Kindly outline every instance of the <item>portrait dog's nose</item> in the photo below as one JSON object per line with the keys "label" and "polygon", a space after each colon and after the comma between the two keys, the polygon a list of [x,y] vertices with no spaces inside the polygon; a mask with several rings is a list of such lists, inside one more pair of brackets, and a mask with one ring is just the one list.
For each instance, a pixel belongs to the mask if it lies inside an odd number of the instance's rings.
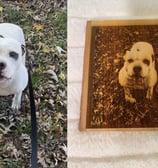
{"label": "portrait dog's nose", "polygon": [[133,68],[135,75],[139,75],[142,69],[141,66],[136,66]]}
{"label": "portrait dog's nose", "polygon": [[4,69],[5,69],[6,65],[6,63],[2,62],[0,62],[0,71]]}

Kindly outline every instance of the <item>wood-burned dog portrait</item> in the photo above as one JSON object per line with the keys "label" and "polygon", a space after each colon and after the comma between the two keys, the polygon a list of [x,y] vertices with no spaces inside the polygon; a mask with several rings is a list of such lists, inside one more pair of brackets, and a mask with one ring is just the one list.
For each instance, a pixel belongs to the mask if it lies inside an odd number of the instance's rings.
{"label": "wood-burned dog portrait", "polygon": [[158,129],[158,20],[134,20],[123,21],[89,21],[87,24],[85,51],[84,60],[83,81],[82,88],[81,107],[80,130],[97,129]]}

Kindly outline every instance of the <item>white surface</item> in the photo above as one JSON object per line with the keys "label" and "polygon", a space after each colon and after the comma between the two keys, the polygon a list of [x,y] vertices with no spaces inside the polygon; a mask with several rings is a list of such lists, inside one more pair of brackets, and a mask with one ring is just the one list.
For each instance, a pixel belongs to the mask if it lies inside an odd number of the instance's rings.
{"label": "white surface", "polygon": [[74,82],[72,81],[78,82],[76,81],[81,82],[82,78],[82,72],[83,64],[84,48],[69,48],[68,51],[69,55],[68,66],[69,67],[68,70],[69,81]]}
{"label": "white surface", "polygon": [[87,19],[92,18],[102,19],[108,17],[116,17],[120,16],[125,17],[133,17],[137,16],[148,17],[157,17],[158,2],[155,0],[79,0],[81,1],[75,0],[69,0],[68,3],[68,16],[70,17],[83,18]]}
{"label": "white surface", "polygon": [[70,18],[72,17],[68,18],[68,47],[84,47],[85,39],[85,34],[86,24],[87,20],[86,19]]}
{"label": "white surface", "polygon": [[73,160],[73,162],[69,162],[68,164],[68,168],[157,168],[158,164],[157,156],[153,155],[140,155],[142,156],[137,155],[139,156],[123,157],[119,157],[104,159],[87,159],[83,158],[79,160]]}
{"label": "white surface", "polygon": [[78,124],[77,120],[69,120],[69,130],[68,134],[69,140],[69,157],[74,158],[72,157],[79,158],[77,157],[84,158],[82,157],[89,158],[103,158],[105,159],[109,157],[115,157],[139,155],[143,154],[148,155],[154,154],[157,153],[158,143],[158,134],[155,130],[155,132],[141,131],[121,131],[99,131],[81,132],[76,128],[78,128]]}
{"label": "white surface", "polygon": [[68,0],[68,85],[69,83],[68,90],[68,148],[69,162],[68,167],[71,168],[141,168],[154,168],[158,167],[158,131],[148,131],[132,132],[128,131],[122,132],[102,131],[98,132],[95,131],[91,132],[81,132],[78,130],[79,124],[81,88],[82,80],[82,74],[83,62],[85,39],[85,32],[86,24],[87,20],[91,20],[95,19],[99,20],[114,19],[124,19],[122,18],[130,19],[142,18],[144,19],[151,18],[153,19],[158,18],[158,1],[154,0]]}
{"label": "white surface", "polygon": [[81,83],[75,83],[77,82],[73,83],[71,82],[69,83],[68,84],[69,95],[68,98],[68,108],[69,110],[68,115],[68,119],[75,119],[79,120],[80,112],[80,105],[81,89]]}

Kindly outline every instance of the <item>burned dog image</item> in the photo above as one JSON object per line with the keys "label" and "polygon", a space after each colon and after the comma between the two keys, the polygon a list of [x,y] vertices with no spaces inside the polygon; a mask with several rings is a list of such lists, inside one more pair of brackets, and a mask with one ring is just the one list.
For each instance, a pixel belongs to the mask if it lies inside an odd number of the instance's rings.
{"label": "burned dog image", "polygon": [[119,77],[118,75],[120,85],[124,88],[125,100],[131,103],[135,103],[136,101],[136,99],[132,96],[131,91],[131,90],[140,89],[140,90],[145,89],[143,90],[147,89],[146,98],[147,99],[151,100],[153,96],[153,89],[157,81],[157,73],[155,67],[154,55],[154,51],[152,46],[150,43],[146,42],[136,42],[132,47],[130,51],[126,51],[126,53],[124,56],[124,64],[120,71],[119,72]]}

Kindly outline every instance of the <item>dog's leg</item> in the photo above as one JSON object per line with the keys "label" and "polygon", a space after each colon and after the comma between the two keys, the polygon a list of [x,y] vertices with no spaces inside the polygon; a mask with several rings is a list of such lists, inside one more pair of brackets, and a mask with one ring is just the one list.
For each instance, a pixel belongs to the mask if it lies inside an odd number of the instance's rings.
{"label": "dog's leg", "polygon": [[149,87],[147,91],[146,98],[150,100],[152,99],[153,95],[153,87]]}
{"label": "dog's leg", "polygon": [[19,109],[21,104],[21,100],[22,92],[18,92],[20,93],[16,93],[13,98],[12,105],[13,106],[11,106],[13,110],[18,110]]}
{"label": "dog's leg", "polygon": [[135,103],[136,101],[136,99],[132,97],[132,93],[131,95],[130,90],[131,89],[124,87],[125,96],[125,100],[131,103]]}

